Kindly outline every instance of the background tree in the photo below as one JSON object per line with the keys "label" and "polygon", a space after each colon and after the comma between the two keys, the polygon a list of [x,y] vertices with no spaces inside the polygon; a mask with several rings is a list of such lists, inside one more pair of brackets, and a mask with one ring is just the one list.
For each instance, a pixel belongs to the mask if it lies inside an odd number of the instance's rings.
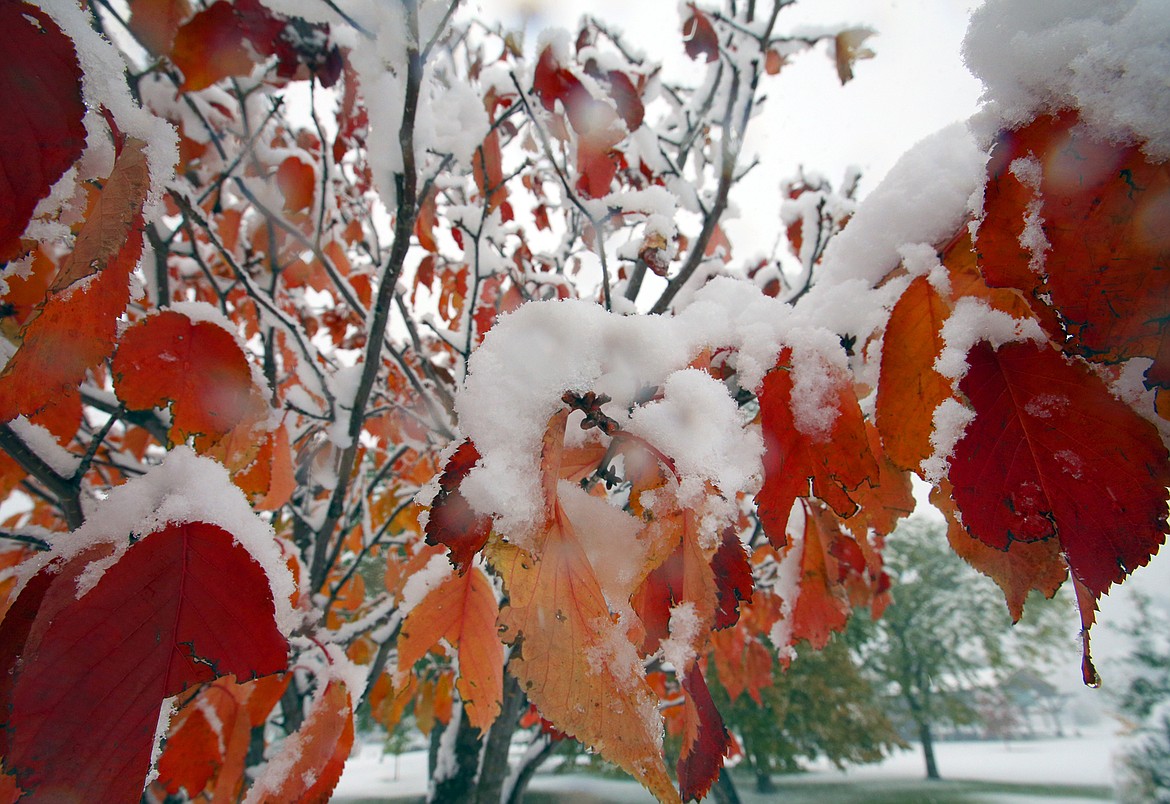
{"label": "background tree", "polygon": [[1133,646],[1126,660],[1126,677],[1116,698],[1120,712],[1130,723],[1132,740],[1123,751],[1121,761],[1124,768],[1119,786],[1119,793],[1123,801],[1170,801],[1170,638],[1170,618],[1145,595],[1137,595],[1137,615],[1129,631]]}
{"label": "background tree", "polygon": [[743,765],[755,776],[757,790],[762,793],[774,792],[771,775],[795,773],[802,769],[801,761],[824,757],[838,767],[878,761],[902,743],[887,715],[877,687],[859,667],[849,642],[852,628],[834,636],[821,651],[799,650],[790,663],[773,662],[770,683],[756,691],[756,695],[742,694],[734,701],[729,701],[727,692],[714,674],[711,683],[713,698],[724,714],[728,728],[737,738],[743,752]]}
{"label": "background tree", "polygon": [[[1126,13],[1047,1],[1023,13],[999,0],[975,16],[967,50],[989,85],[987,112],[974,129],[951,127],[917,147],[864,203],[809,176],[783,184],[787,252],[743,261],[722,227],[751,159],[744,151],[755,113],[790,59],[813,53],[845,83],[866,51],[867,29],[786,27],[788,0],[680,5],[676,44],[693,63],[688,80],[671,76],[598,19],[528,42],[442,0],[41,1],[0,3],[0,238],[3,369],[0,373],[0,489],[32,506],[4,524],[0,582],[0,750],[4,793],[133,800],[147,796],[312,800],[329,795],[354,740],[354,712],[363,699],[389,729],[405,710],[433,726],[433,798],[510,800],[553,743],[544,736],[511,768],[508,748],[528,707],[669,802],[702,797],[718,777],[731,742],[704,677],[709,656],[726,688],[759,689],[771,672],[766,646],[824,648],[856,609],[880,613],[888,597],[882,541],[911,507],[909,474],[929,480],[951,525],[953,548],[1000,583],[1016,618],[1030,589],[1052,595],[1070,576],[1080,605],[1085,679],[1095,681],[1087,636],[1097,599],[1151,558],[1167,527],[1168,246],[1165,116],[1141,95],[1164,78],[1142,60],[1124,74],[1104,54],[1141,52],[1130,40],[1170,43],[1170,33]],[[1002,32],[1041,23],[1046,34],[1087,28],[1100,37],[1078,50]],[[663,709],[682,717],[680,757],[668,767],[663,753]],[[1106,75],[1105,89],[1065,83]]]}
{"label": "background tree", "polygon": [[890,685],[900,704],[901,715],[912,724],[922,749],[927,779],[941,778],[933,748],[938,725],[975,723],[979,715],[977,698],[981,687],[1006,682],[1016,668],[1052,657],[1063,640],[1055,610],[1039,602],[1029,607],[1028,618],[1014,626],[1002,601],[979,574],[955,556],[947,544],[944,523],[922,517],[913,517],[903,522],[890,536],[886,548],[886,570],[892,578],[891,603],[873,625],[873,639],[863,643],[863,665]]}

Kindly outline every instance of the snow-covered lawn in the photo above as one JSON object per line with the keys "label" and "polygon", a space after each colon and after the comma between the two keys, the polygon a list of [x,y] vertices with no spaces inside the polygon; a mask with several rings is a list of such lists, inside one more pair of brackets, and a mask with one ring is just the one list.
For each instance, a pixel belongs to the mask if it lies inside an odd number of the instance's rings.
{"label": "snow-covered lawn", "polygon": [[[1114,780],[1114,756],[1121,742],[1109,727],[1075,737],[1026,741],[960,741],[937,743],[936,754],[941,774],[948,780],[972,780],[1045,786],[1052,788],[1052,796],[1034,792],[1027,795],[965,793],[964,801],[1000,804],[1031,802],[1052,804],[1087,800],[1074,795],[1062,796],[1059,788],[1080,787],[1112,788]],[[350,758],[333,798],[335,802],[371,801],[426,796],[426,752],[416,751],[402,754],[397,762],[392,755],[382,755],[380,745],[365,745]],[[831,785],[852,784],[877,788],[919,781],[924,773],[921,752],[915,746],[892,756],[881,763],[839,771],[827,765],[813,764],[808,775],[776,778],[785,785]],[[581,774],[538,774],[529,789],[533,791],[554,794],[557,800],[589,802],[654,802],[653,798],[635,783]],[[746,804],[778,799],[791,800],[791,795],[761,796],[741,781],[740,794]]]}

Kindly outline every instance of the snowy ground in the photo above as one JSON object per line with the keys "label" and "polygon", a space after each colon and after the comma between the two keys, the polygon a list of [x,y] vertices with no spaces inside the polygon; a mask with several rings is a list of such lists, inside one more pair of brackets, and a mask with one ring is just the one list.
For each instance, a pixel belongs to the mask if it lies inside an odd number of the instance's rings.
{"label": "snowy ground", "polygon": [[[985,804],[1064,804],[1108,799],[1114,778],[1114,755],[1120,743],[1108,728],[1077,737],[1034,741],[992,742],[967,741],[939,743],[936,752],[941,774],[951,782],[940,788],[921,781],[923,764],[918,748],[897,753],[878,765],[859,766],[844,772],[818,765],[799,777],[776,778],[785,790],[772,796],[756,795],[746,779],[738,783],[744,804],[769,801],[833,801],[860,800],[905,801],[934,801],[934,793],[946,792],[945,801],[981,802]],[[392,755],[382,756],[379,745],[365,745],[350,758],[332,801],[349,803],[394,800],[418,800],[426,794],[426,752],[406,752],[396,761]],[[634,783],[582,774],[539,774],[530,787],[531,792],[549,794],[542,799],[584,804],[654,802],[653,798]],[[996,782],[1008,785],[1036,785],[1039,789],[982,791],[977,786],[958,784],[962,780]]]}

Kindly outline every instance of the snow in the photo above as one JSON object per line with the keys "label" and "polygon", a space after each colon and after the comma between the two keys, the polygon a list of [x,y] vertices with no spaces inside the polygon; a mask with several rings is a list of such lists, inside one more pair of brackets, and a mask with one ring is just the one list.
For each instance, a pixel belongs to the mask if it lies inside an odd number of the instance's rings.
{"label": "snow", "polygon": [[694,646],[699,642],[700,632],[702,626],[695,603],[691,601],[683,601],[671,607],[669,618],[669,636],[661,641],[661,646],[664,660],[673,667],[681,684],[686,670],[694,659],[696,654]]}
{"label": "snow", "polygon": [[[1071,795],[1061,797],[1061,788],[1071,786],[1112,787],[1116,776],[1114,757],[1122,742],[1113,728],[1105,727],[1070,738],[1021,741],[947,741],[934,744],[941,774],[945,780],[976,780],[1050,786],[1049,795],[1037,796],[979,794],[978,800],[1000,804],[1032,802],[1051,804],[1087,800]],[[423,796],[427,791],[426,751],[404,752],[397,760],[383,753],[380,744],[360,745],[351,756],[331,801],[338,803]],[[879,790],[886,785],[919,783],[923,776],[923,761],[917,744],[873,765],[853,766],[842,772],[823,762],[811,763],[808,773],[795,777],[774,777],[785,784],[807,785],[815,800],[818,785],[851,783],[861,790]],[[581,773],[549,773],[549,765],[533,779],[529,789],[564,800],[586,800],[616,802],[653,802],[654,798],[634,781],[610,779]],[[745,804],[777,800],[775,795],[763,796],[741,781],[737,790]],[[923,790],[923,801],[932,789],[942,792],[945,782]],[[831,794],[821,794],[822,800],[831,800]]]}
{"label": "snow", "polygon": [[953,124],[918,143],[901,158],[878,187],[863,200],[847,227],[828,245],[817,283],[831,285],[851,279],[862,279],[874,286],[899,263],[899,248],[916,243],[933,244],[952,236],[972,209],[972,198],[983,185],[987,155],[964,124]]}
{"label": "snow", "polygon": [[1000,127],[1015,128],[1041,114],[1076,107],[1092,133],[1107,141],[1144,140],[1146,153],[1155,160],[1170,159],[1170,98],[1165,79],[1170,73],[1170,15],[1164,0],[1034,0],[1024,3],[1013,0],[989,0],[974,14],[962,49],[968,67],[983,83],[987,134]]}
{"label": "snow", "polygon": [[122,133],[145,141],[151,183],[146,206],[146,215],[152,219],[164,213],[162,202],[166,188],[174,179],[174,166],[178,160],[177,133],[167,121],[140,107],[131,96],[124,77],[126,66],[116,48],[93,29],[87,13],[71,0],[43,0],[38,4],[73,41],[83,74],[82,89],[88,111],[83,121],[87,131],[86,150],[80,161],[82,179],[107,175],[113,163],[114,153],[107,123],[100,112],[102,108],[109,110]]}
{"label": "snow", "polygon": [[99,581],[103,573],[129,549],[133,537],[146,538],[169,525],[194,522],[203,522],[221,527],[260,565],[269,582],[274,603],[276,625],[287,636],[300,624],[300,618],[290,606],[295,584],[271,526],[253,512],[242,491],[232,483],[226,469],[215,460],[197,455],[189,447],[179,446],[168,453],[160,464],[151,468],[143,475],[110,490],[105,500],[96,500],[86,512],[86,521],[79,529],[54,537],[54,551],[37,556],[22,568],[22,583],[51,561],[70,559],[89,547],[98,544],[110,544],[115,548],[109,558],[89,565],[78,581],[78,597],[83,596]]}
{"label": "snow", "polygon": [[985,301],[971,297],[963,297],[956,304],[953,311],[942,327],[941,335],[946,345],[936,360],[934,368],[941,375],[956,381],[964,377],[968,369],[967,356],[971,349],[980,341],[988,341],[993,347],[998,348],[1009,342],[1030,340],[1040,343],[1046,342],[1046,337],[1038,322],[1033,319],[1016,319],[1008,314],[990,307]]}
{"label": "snow", "polygon": [[22,442],[61,478],[72,478],[80,466],[81,457],[70,452],[59,444],[54,436],[45,427],[29,422],[24,416],[20,416],[10,422],[9,426]]}

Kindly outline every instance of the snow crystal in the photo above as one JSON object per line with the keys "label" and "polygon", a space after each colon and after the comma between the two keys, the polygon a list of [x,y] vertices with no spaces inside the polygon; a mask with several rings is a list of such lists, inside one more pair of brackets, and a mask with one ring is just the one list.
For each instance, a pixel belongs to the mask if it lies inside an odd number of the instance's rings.
{"label": "snow crystal", "polygon": [[1115,0],[1105,3],[1094,0],[989,0],[973,15],[962,50],[968,67],[984,83],[988,134],[1001,127],[1015,128],[1044,113],[1075,107],[1093,134],[1110,141],[1145,140],[1145,152],[1156,161],[1170,158],[1170,95],[1166,83],[1170,70],[1170,15],[1164,0]]}

